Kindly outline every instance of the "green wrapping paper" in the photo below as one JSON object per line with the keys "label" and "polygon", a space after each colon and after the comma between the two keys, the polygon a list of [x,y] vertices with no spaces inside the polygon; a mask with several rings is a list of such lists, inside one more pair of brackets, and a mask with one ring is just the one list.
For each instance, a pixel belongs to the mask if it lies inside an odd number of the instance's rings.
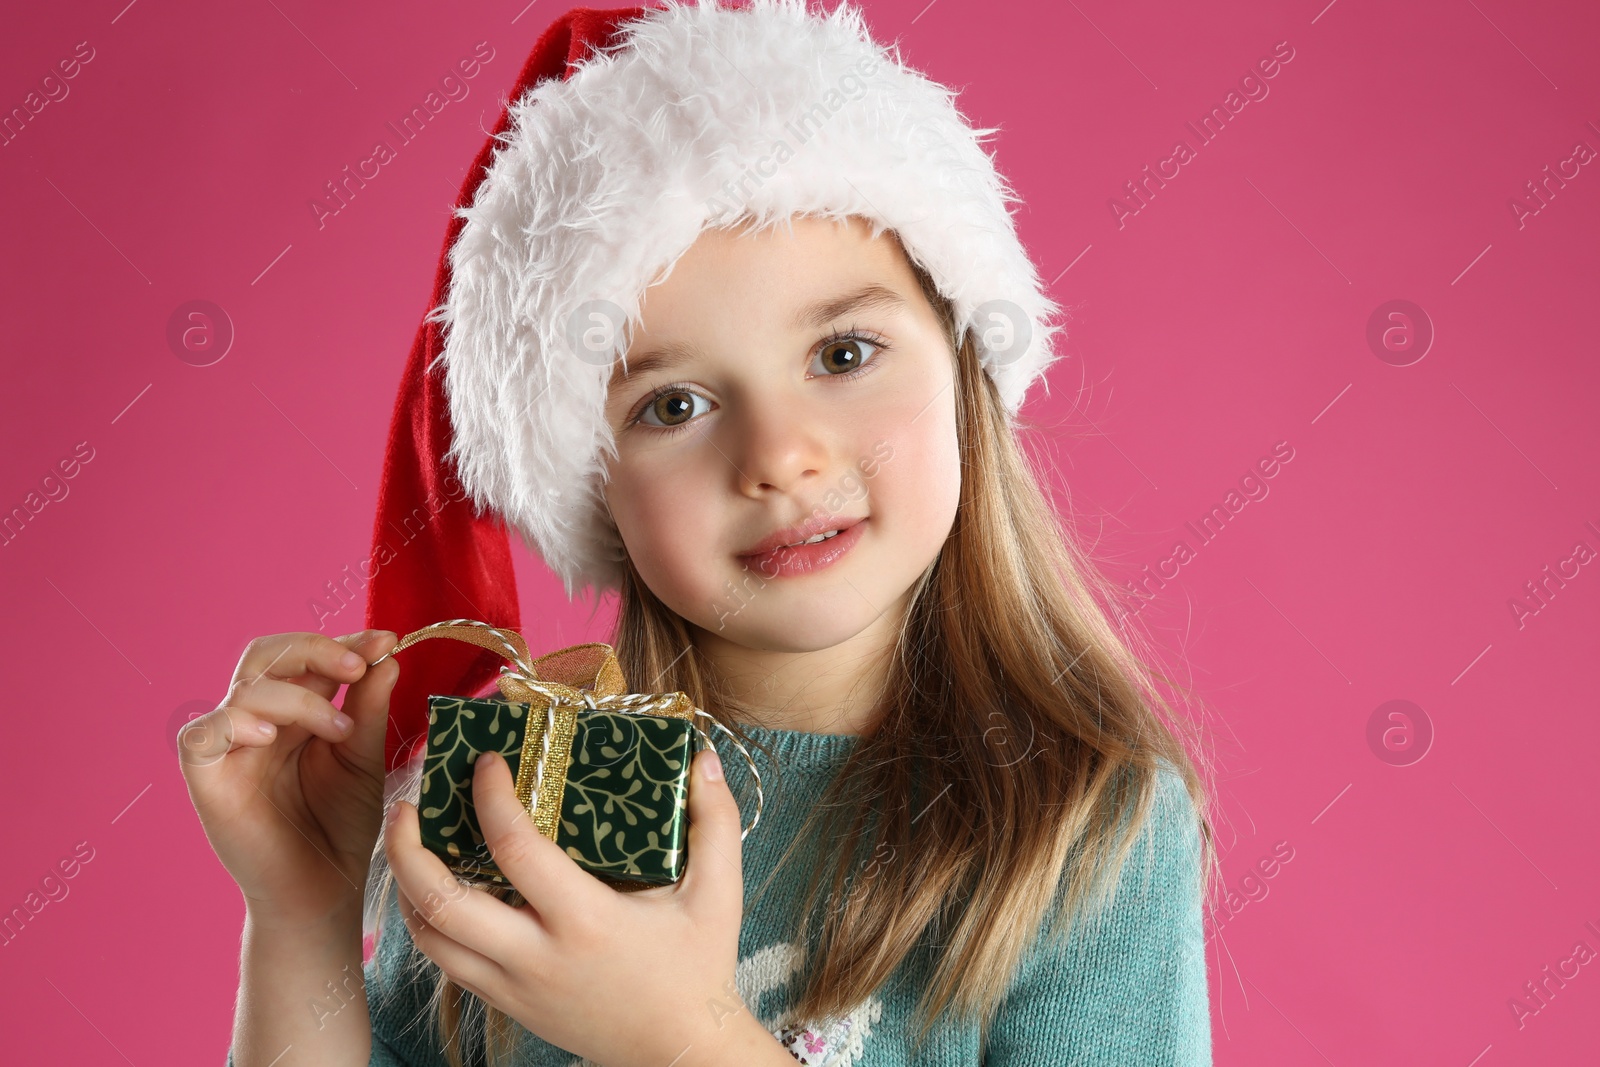
{"label": "green wrapping paper", "polygon": [[[696,733],[690,719],[600,710],[557,707],[534,824],[581,867],[618,889],[639,888],[676,882],[685,868],[688,778]],[[504,755],[526,807],[533,792],[534,767],[523,764],[538,758],[546,722],[545,709],[502,700],[433,696],[429,702],[427,747],[418,806],[422,841],[461,877],[483,885],[511,885],[490,856],[474,808],[471,783],[474,761],[486,750]]]}
{"label": "green wrapping paper", "polygon": [[759,770],[736,735],[681,693],[630,693],[613,648],[603,643],[578,644],[533,658],[521,634],[467,618],[430,625],[406,635],[371,667],[425,639],[444,637],[480,646],[510,661],[496,681],[503,699],[434,695],[429,698],[427,735],[418,807],[421,839],[462,881],[493,887],[516,888],[494,862],[476,814],[471,785],[475,760],[486,751],[499,752],[509,764],[518,798],[539,833],[559,845],[574,862],[617,890],[638,890],[679,881],[687,867],[687,799],[696,739],[711,747],[712,739],[695,720],[701,717],[731,740],[749,767],[756,789],[756,810],[741,840],[759,823],[763,799]]}

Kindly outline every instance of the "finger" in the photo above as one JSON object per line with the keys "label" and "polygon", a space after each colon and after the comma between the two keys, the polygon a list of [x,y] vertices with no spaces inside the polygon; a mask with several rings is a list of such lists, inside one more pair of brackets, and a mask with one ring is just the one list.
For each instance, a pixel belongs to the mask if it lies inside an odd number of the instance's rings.
{"label": "finger", "polygon": [[456,983],[481,999],[485,999],[481,991],[483,981],[494,981],[503,970],[496,962],[461,944],[429,921],[429,906],[416,906],[398,884],[396,890],[397,907],[414,945]]}
{"label": "finger", "polygon": [[[398,661],[391,657],[375,667],[369,667],[360,679],[347,688],[340,710],[354,721],[354,730],[344,743],[347,751],[359,764],[382,774],[390,700],[400,669]],[[350,645],[368,663],[388,653],[398,644],[398,635],[390,631],[368,631]]]}
{"label": "finger", "polygon": [[[310,676],[323,681],[324,689],[318,694],[329,698],[336,692],[338,685],[354,682],[365,672],[366,662],[343,641],[318,633],[288,633],[257,638],[248,644],[234,673],[234,682],[251,681],[263,677],[290,680]],[[332,683],[332,691],[325,688],[327,683]]]}
{"label": "finger", "polygon": [[178,732],[177,743],[180,760],[186,767],[204,767],[217,763],[236,747],[261,748],[272,744],[278,734],[276,726],[244,709],[220,707],[186,723]]}
{"label": "finger", "polygon": [[687,898],[686,907],[709,917],[742,913],[743,903],[741,816],[737,803],[722,773],[716,750],[709,747],[696,754],[693,761],[688,801],[687,868],[678,886]]}
{"label": "finger", "polygon": [[406,913],[415,941],[419,935],[438,948],[437,961],[450,960],[457,972],[481,988],[504,972],[499,960],[524,960],[546,951],[548,941],[535,916],[462,884],[443,862],[422,843],[416,808],[410,803],[396,802],[391,808],[384,834],[386,854],[399,891],[416,904]]}
{"label": "finger", "polygon": [[[341,686],[341,682],[314,672],[308,672],[286,679],[309,689],[330,700],[336,695]],[[355,633],[337,637],[333,639],[356,652],[369,667],[379,653],[362,654],[363,645],[373,642],[375,638],[388,631],[365,630]]]}
{"label": "finger", "polygon": [[234,683],[225,701],[225,706],[240,709],[281,726],[298,725],[334,744],[349,739],[354,721],[322,696],[300,685],[262,674],[253,681],[246,680]]}
{"label": "finger", "polygon": [[[400,667],[385,660],[349,685],[342,710],[329,699],[340,683],[308,674],[293,680],[274,677],[272,670],[235,681],[225,703],[231,707],[241,707],[282,726],[299,725],[332,744],[354,742],[348,751],[368,766],[381,766],[384,732],[389,724],[389,696],[400,673]],[[364,664],[395,647],[399,637],[389,630],[364,630],[338,638],[339,645],[347,646]],[[308,683],[316,679],[324,689]]]}
{"label": "finger", "polygon": [[538,832],[526,808],[518,798],[509,766],[500,753],[483,753],[474,765],[472,786],[476,815],[495,866],[508,878],[548,927],[558,928],[576,918],[587,917],[609,902],[608,891],[595,877],[582,869],[561,847]]}

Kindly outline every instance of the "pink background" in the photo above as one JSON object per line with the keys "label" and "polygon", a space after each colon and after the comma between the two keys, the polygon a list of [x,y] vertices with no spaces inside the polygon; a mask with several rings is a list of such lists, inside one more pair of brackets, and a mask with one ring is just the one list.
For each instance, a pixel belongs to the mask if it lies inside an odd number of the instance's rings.
{"label": "pink background", "polygon": [[[867,1],[870,24],[929,75],[958,87],[971,118],[1003,129],[994,150],[1022,197],[1021,234],[1073,318],[1062,361],[1030,405],[1062,502],[1118,580],[1133,581],[1185,538],[1196,551],[1136,617],[1202,702],[1218,765],[1218,821],[1235,911],[1219,901],[1209,948],[1218,1064],[1548,1064],[1596,1055],[1600,962],[1589,962],[1519,1023],[1509,1002],[1583,943],[1600,952],[1593,667],[1600,628],[1600,565],[1566,563],[1578,541],[1600,550],[1593,325],[1600,166],[1590,162],[1520,225],[1509,203],[1581,143],[1600,148],[1599,17],[1591,5],[1511,2],[1149,5]],[[298,0],[234,7],[112,3],[20,8],[0,38],[0,108],[10,112],[85,39],[95,56],[0,153],[8,339],[0,422],[0,510],[15,508],[84,440],[94,456],[0,553],[1,638],[10,713],[0,787],[8,817],[0,909],[16,908],[80,841],[94,856],[0,953],[11,1062],[221,1064],[229,1036],[243,905],[194,818],[170,739],[187,712],[216,705],[250,636],[316,627],[308,602],[367,553],[383,437],[402,361],[428,299],[451,200],[527,50],[563,5],[320,5]],[[308,204],[482,40],[496,53],[470,88],[320,229]],[[1120,229],[1107,202],[1178,139],[1283,40],[1295,58]],[[530,643],[547,648],[605,636],[610,603],[569,605],[538,561],[518,556]],[[1437,334],[1424,359],[1395,367],[1367,345],[1368,317],[1394,298],[1418,304]],[[200,368],[175,357],[167,322],[190,299],[220,305],[237,334],[224,358]],[[1187,530],[1283,440],[1294,455],[1209,545]],[[1397,698],[1419,706],[1434,735],[1428,752],[1368,743],[1369,719]],[[1510,605],[1548,565],[1571,576],[1520,622]],[[1269,879],[1247,879],[1281,841],[1294,856]],[[331,634],[362,627],[355,601],[328,623]]]}

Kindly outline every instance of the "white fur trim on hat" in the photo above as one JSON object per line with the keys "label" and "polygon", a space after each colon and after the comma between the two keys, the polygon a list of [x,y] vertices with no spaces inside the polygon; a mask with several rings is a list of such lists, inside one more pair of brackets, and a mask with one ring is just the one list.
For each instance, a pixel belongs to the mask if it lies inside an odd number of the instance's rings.
{"label": "white fur trim on hat", "polygon": [[[647,286],[660,279],[705,229],[744,217],[763,227],[799,214],[865,218],[875,235],[889,228],[955,307],[958,330],[978,329],[985,366],[1012,414],[1051,361],[1056,311],[1017,236],[1008,204],[1018,201],[979,141],[997,130],[972,128],[954,107],[954,92],[903,66],[896,46],[886,50],[871,40],[858,11],[841,2],[831,13],[811,13],[803,0],[760,0],[739,9],[704,0],[695,7],[673,2],[621,27],[617,45],[589,58],[567,78],[542,81],[510,104],[510,121],[450,251],[447,301],[430,313],[445,337],[442,353],[453,438],[449,456],[474,501],[495,511],[562,577],[569,598],[585,584],[603,590],[621,585],[621,543],[603,505],[604,456],[616,453],[604,410],[612,360],[626,351]],[[617,318],[597,349],[576,344],[568,333],[597,307]]]}

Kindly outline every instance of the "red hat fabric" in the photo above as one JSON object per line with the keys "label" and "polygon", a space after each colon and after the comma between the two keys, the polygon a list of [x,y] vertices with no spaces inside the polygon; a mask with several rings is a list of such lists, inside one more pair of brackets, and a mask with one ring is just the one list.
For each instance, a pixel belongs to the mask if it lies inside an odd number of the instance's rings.
{"label": "red hat fabric", "polygon": [[[453,439],[443,376],[434,362],[444,346],[439,323],[427,316],[418,329],[399,386],[381,478],[371,557],[376,570],[368,589],[366,626],[403,634],[441,620],[466,617],[513,629],[520,628],[520,613],[507,531],[500,516],[476,509],[445,459]],[[421,652],[405,657],[391,700],[385,756],[389,771],[405,763],[426,738],[426,701],[430,694],[471,694],[496,677],[504,659],[457,642],[432,642]],[[563,15],[539,37],[509,98],[513,101],[540,81],[568,78],[577,65],[614,39],[618,24],[645,13],[643,6],[603,10],[576,8]],[[468,172],[457,200],[458,209],[470,204],[486,174],[498,137],[510,126],[509,102]],[[456,213],[448,225],[430,308],[443,304],[449,289],[449,252],[466,220]]]}

